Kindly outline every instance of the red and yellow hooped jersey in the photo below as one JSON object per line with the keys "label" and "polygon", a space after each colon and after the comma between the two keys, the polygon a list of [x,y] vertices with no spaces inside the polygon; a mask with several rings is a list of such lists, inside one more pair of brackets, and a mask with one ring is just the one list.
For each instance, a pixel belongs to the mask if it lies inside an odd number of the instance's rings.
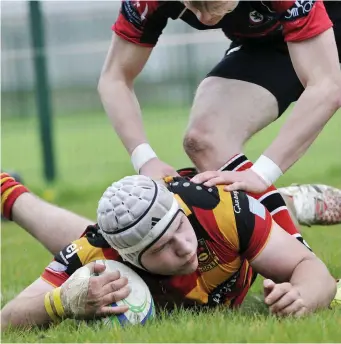
{"label": "red and yellow hooped jersey", "polygon": [[[197,270],[190,275],[168,276],[155,275],[139,269],[129,264],[146,282],[150,289],[156,304],[161,307],[171,308],[175,305],[184,307],[203,306],[213,306],[221,304],[232,307],[240,305],[244,299],[254,279],[254,274],[249,264],[264,248],[271,232],[272,222],[271,216],[261,203],[241,192],[225,192],[222,187],[214,187],[210,188],[193,183],[184,178],[176,177],[167,180],[169,190],[173,192],[195,230],[198,241],[198,257],[199,265]],[[83,236],[69,245],[55,256],[54,261],[43,271],[42,278],[56,287],[61,285],[75,271],[82,266],[97,259],[111,259],[123,261],[117,252],[109,246],[99,232],[97,225],[88,227]]]}

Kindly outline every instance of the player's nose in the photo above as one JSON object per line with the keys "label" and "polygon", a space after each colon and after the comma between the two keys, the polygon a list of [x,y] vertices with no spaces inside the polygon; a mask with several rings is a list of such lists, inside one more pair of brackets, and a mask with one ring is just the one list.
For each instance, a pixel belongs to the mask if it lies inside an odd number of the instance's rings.
{"label": "player's nose", "polygon": [[183,257],[187,256],[193,252],[193,246],[191,242],[191,241],[185,239],[187,238],[184,237],[178,237],[176,240],[176,252],[179,257]]}

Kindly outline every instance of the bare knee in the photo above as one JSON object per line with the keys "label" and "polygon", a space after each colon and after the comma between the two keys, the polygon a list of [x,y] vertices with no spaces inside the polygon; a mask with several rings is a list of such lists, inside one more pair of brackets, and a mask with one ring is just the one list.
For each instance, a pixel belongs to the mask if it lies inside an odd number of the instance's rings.
{"label": "bare knee", "polygon": [[[218,169],[222,166],[234,155],[242,152],[244,144],[253,134],[261,129],[276,118],[276,109],[272,106],[270,106],[272,101],[276,106],[276,99],[266,90],[259,86],[236,80],[232,80],[214,77],[209,77],[199,85],[191,111],[189,125],[184,140],[183,145],[186,152],[199,170],[214,169]],[[248,96],[240,100],[240,94],[247,94]]]}
{"label": "bare knee", "polygon": [[198,128],[190,128],[186,133],[183,142],[183,146],[185,151],[190,158],[195,158],[199,155],[208,152],[208,151],[213,149],[213,147],[210,143],[203,131]]}
{"label": "bare knee", "polygon": [[187,131],[183,141],[183,146],[186,153],[199,171],[212,170],[216,170],[220,168],[234,155],[241,152],[242,143],[237,146],[236,142],[228,144],[229,140],[225,137],[216,131],[212,131],[200,128],[200,126],[196,127],[194,126]]}
{"label": "bare knee", "polygon": [[204,107],[197,106],[192,108],[191,117],[192,118],[185,134],[183,145],[185,152],[198,169],[199,171],[210,170],[217,170],[222,166],[234,155],[241,152],[243,147],[244,139],[243,135],[235,135],[232,131],[233,128],[229,125],[225,119],[221,122],[219,111],[213,107],[209,110]]}
{"label": "bare knee", "polygon": [[206,159],[209,154],[212,156],[218,149],[220,141],[225,139],[228,130],[226,124],[223,131],[219,124],[222,110],[214,96],[215,94],[216,83],[215,78],[207,78],[201,82],[197,90],[190,114],[190,119],[186,133],[183,142],[183,146],[185,151],[191,160],[195,163],[201,163],[201,160]]}

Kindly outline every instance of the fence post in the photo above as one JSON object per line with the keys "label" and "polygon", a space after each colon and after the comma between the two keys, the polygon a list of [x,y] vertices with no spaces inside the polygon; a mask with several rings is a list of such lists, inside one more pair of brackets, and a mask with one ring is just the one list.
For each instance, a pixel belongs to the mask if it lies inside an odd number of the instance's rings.
{"label": "fence post", "polygon": [[39,1],[29,1],[30,27],[34,65],[35,77],[35,85],[36,97],[39,120],[40,137],[43,151],[43,162],[45,179],[49,182],[54,181],[56,172],[55,173],[54,153],[52,135],[52,113],[50,100],[50,96],[46,63],[43,20]]}

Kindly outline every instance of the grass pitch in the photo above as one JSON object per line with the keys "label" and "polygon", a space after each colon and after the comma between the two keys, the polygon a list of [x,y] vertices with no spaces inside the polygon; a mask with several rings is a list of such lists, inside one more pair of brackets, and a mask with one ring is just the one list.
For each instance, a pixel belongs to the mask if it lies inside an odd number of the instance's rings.
{"label": "grass pitch", "polygon": [[[35,119],[5,120],[2,124],[2,169],[19,171],[29,188],[53,202],[94,219],[98,200],[105,188],[113,181],[133,172],[127,155],[104,114],[94,114],[90,116],[62,116],[54,119],[54,137],[55,155],[58,179],[55,183],[48,185],[42,179],[41,146],[38,135],[38,127]],[[261,301],[261,281],[259,277],[241,310],[237,312],[221,309],[208,313],[195,314],[181,310],[170,316],[163,314],[158,319],[143,327],[119,328],[104,328],[95,323],[76,322],[69,320],[45,330],[33,329],[27,332],[8,330],[2,336],[2,342],[215,342],[341,342],[341,309],[323,311],[303,319],[288,319],[280,320],[268,315],[268,311]],[[2,306],[26,286],[37,278],[51,259],[51,255],[38,243],[14,223],[2,223],[1,236],[1,279]],[[294,183],[323,183],[341,187],[341,111],[329,123],[308,153],[279,180],[278,187]],[[177,168],[191,165],[182,148],[182,137],[187,121],[188,109],[144,109],[145,122],[149,138],[159,157]],[[303,235],[317,254],[327,265],[335,276],[341,277],[341,226],[303,228]],[[277,133],[284,118],[254,137],[247,146],[246,153],[250,159],[255,159]]]}

